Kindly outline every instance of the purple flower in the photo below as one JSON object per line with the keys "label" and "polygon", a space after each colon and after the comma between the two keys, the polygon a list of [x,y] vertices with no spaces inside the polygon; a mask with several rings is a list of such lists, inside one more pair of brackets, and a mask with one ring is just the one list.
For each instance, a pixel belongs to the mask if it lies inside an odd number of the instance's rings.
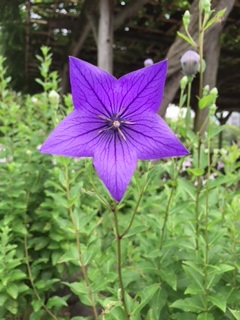
{"label": "purple flower", "polygon": [[136,167],[138,159],[142,160],[157,159],[167,157],[185,155],[189,153],[157,113],[162,98],[167,66],[167,61],[160,62],[153,65],[128,74],[118,79],[97,67],[70,56],[70,76],[73,102],[75,109],[64,119],[57,126],[42,145],[41,152],[50,154],[73,157],[92,157],[95,168],[99,176],[114,199],[120,201],[124,194]]}

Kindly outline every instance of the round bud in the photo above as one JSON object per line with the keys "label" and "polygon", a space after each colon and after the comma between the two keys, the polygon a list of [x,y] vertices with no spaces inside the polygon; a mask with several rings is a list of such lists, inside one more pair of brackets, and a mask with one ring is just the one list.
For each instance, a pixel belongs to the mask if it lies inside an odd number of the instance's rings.
{"label": "round bud", "polygon": [[57,106],[59,102],[60,96],[55,90],[51,90],[49,93],[49,100],[52,105]]}
{"label": "round bud", "polygon": [[149,58],[144,61],[144,65],[145,67],[153,65],[154,63],[152,59]]}
{"label": "round bud", "polygon": [[180,61],[181,61],[181,63],[182,69],[185,75],[194,75],[197,73],[199,65],[200,59],[199,54],[194,51],[190,50],[183,55]]}

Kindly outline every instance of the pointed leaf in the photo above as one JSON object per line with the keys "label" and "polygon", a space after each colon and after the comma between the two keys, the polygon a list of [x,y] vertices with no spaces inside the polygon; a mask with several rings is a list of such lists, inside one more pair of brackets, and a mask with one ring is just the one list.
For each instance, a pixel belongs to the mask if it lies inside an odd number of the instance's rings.
{"label": "pointed leaf", "polygon": [[177,30],[177,35],[184,40],[194,47],[195,47],[195,42],[192,41],[189,37],[178,31]]}

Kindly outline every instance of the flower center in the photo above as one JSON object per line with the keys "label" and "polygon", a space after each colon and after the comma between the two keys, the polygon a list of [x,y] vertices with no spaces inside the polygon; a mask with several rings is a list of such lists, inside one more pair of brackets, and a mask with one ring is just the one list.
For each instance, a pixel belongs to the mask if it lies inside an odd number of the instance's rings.
{"label": "flower center", "polygon": [[99,133],[101,133],[105,132],[109,130],[112,130],[118,133],[121,138],[125,141],[127,140],[125,134],[122,129],[123,127],[127,127],[124,125],[132,125],[135,123],[133,122],[127,121],[124,119],[120,117],[120,113],[123,113],[122,109],[121,111],[116,114],[115,114],[109,118],[105,116],[101,115],[98,115],[98,118],[104,120],[105,124],[106,127],[100,130]]}
{"label": "flower center", "polygon": [[117,129],[121,126],[121,121],[117,120],[114,120],[112,124],[113,127]]}

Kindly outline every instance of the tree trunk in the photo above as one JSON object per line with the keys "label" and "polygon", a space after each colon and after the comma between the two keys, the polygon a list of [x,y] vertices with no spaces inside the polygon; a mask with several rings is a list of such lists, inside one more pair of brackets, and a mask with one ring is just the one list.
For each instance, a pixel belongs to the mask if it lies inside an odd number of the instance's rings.
{"label": "tree trunk", "polygon": [[[96,41],[98,32],[97,27],[98,21],[98,17],[96,13],[96,8],[98,8],[98,0],[86,0],[84,3],[83,8],[79,17],[79,24],[74,32],[75,35],[72,40],[68,54],[74,56],[78,56],[81,50],[83,45],[89,34],[92,29]],[[113,29],[115,30],[122,26],[126,21],[134,16],[138,13],[142,6],[151,1],[152,0],[130,0],[118,14],[114,17],[113,24]],[[61,89],[62,93],[66,93],[69,89],[68,62],[66,62],[63,68],[62,76]],[[109,0],[110,3],[114,2],[114,0]]]}
{"label": "tree trunk", "polygon": [[99,10],[100,14],[99,18],[98,39],[98,66],[102,69],[110,73],[112,73],[113,69],[113,15],[114,1],[110,0],[100,0],[100,6]]}

